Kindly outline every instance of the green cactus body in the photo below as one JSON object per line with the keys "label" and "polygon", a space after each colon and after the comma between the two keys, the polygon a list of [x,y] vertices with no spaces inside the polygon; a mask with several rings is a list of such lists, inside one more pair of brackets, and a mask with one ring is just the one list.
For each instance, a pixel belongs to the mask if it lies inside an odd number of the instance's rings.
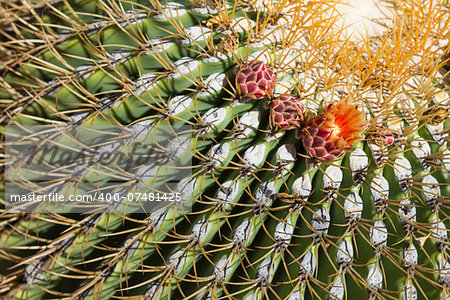
{"label": "green cactus body", "polygon": [[[357,41],[342,37],[345,30],[332,27],[336,20],[328,14],[337,3],[328,6],[320,1],[186,1],[166,2],[140,1],[26,1],[7,3],[0,47],[1,56],[0,105],[5,111],[1,118],[6,176],[2,177],[2,206],[0,210],[0,296],[4,299],[450,299],[449,214],[450,180],[448,58],[449,3],[444,1],[405,1],[391,5],[398,19],[387,33]],[[102,184],[104,191],[123,198],[78,214],[56,210],[26,212],[7,209],[7,187],[30,193],[91,194]],[[24,135],[65,147],[35,157],[39,162],[32,171],[24,163],[27,153],[8,152],[8,134],[19,144],[18,136],[29,126],[51,125],[55,127]],[[121,161],[112,167],[74,160],[61,164],[68,150],[83,146],[96,151],[95,156],[121,153]],[[170,182],[170,191],[182,202],[156,206],[145,214],[126,197],[163,196]],[[179,164],[166,169],[151,159],[126,169],[134,156],[148,154],[147,144],[153,143],[158,151]],[[186,128],[188,134],[167,144],[173,128]],[[88,128],[75,134],[57,130],[66,125]],[[331,139],[340,152],[319,154]],[[41,191],[34,181],[51,181],[53,189]],[[357,120],[346,120],[340,109],[347,109]],[[321,115],[332,121],[318,128]],[[260,69],[254,75],[249,68],[254,64]],[[276,114],[270,109],[281,105]],[[95,143],[109,141],[96,148]]]}

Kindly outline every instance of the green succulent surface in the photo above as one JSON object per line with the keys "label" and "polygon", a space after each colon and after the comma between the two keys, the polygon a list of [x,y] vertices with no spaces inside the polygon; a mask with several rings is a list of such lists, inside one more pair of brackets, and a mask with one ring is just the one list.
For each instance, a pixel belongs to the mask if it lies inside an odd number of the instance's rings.
{"label": "green succulent surface", "polygon": [[[0,92],[2,152],[5,174],[1,179],[2,196],[8,194],[8,187],[27,193],[69,192],[80,184],[78,194],[102,184],[110,194],[155,196],[168,182],[177,182],[171,191],[180,200],[146,211],[129,211],[123,200],[81,213],[60,213],[58,205],[47,211],[18,212],[8,209],[7,196],[0,197],[0,298],[5,299],[429,299],[450,299],[450,179],[449,118],[450,94],[448,79],[449,6],[445,1],[393,1],[389,4],[398,17],[384,34],[357,41],[343,37],[344,28],[335,28],[334,1],[189,1],[123,0],[25,1],[5,1],[5,19],[0,28]],[[65,126],[101,126],[121,129],[97,149],[100,153],[126,152],[128,142],[145,144],[151,136],[161,156],[185,146],[189,157],[177,157],[184,165],[154,174],[159,165],[151,158],[126,170],[125,165],[99,166],[94,162],[59,164],[48,153],[31,176],[22,166],[27,153],[8,153],[8,127],[44,126],[58,128]],[[308,155],[302,145],[301,126],[294,130],[274,128],[270,115],[270,102],[285,93],[297,96],[305,106],[306,120],[324,112],[328,106],[350,95],[365,115],[364,135],[341,159],[323,162]],[[265,62],[276,74],[277,84],[269,97],[252,101],[239,93],[235,78],[240,66],[254,60]],[[101,131],[65,136],[55,132],[29,132],[35,141],[75,146],[82,142],[92,146],[106,135]],[[165,145],[167,129],[188,127],[188,139]],[[51,181],[52,190],[40,190],[35,181]],[[67,177],[76,170],[77,177]]]}

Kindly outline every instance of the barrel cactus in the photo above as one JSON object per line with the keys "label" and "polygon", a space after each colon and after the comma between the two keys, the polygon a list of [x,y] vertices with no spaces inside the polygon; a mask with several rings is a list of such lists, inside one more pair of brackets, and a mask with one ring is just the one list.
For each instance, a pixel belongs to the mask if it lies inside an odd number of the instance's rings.
{"label": "barrel cactus", "polygon": [[[383,32],[358,37],[349,34],[348,26],[335,26],[343,16],[334,9],[347,3],[291,0],[266,1],[184,0],[169,2],[150,0],[76,1],[37,1],[21,0],[2,3],[0,104],[2,108],[2,148],[5,175],[2,179],[2,207],[0,211],[0,294],[2,299],[405,299],[448,299],[450,294],[449,219],[450,181],[448,55],[449,1],[387,1],[393,16]],[[45,154],[38,156],[17,147],[29,140],[40,145],[51,143],[73,149],[81,143],[102,142],[99,148],[89,144],[89,155],[124,153],[127,145],[142,145],[149,134],[154,140],[152,147],[138,153],[150,156],[132,164],[106,164],[80,157],[62,162],[63,153],[53,149],[58,161]],[[15,193],[51,197],[78,188],[86,193],[101,190],[83,212],[63,211],[64,202],[43,209],[44,201],[10,202]],[[110,137],[99,129],[90,133],[62,134],[60,128],[86,128],[92,124],[113,130]],[[180,160],[180,148],[189,154],[182,165],[163,168],[172,160]],[[173,139],[170,129],[181,126],[185,139]],[[121,196],[95,208],[103,195]],[[160,204],[142,207],[144,200]],[[168,192],[177,201],[166,201]],[[38,164],[25,164],[37,158]],[[138,205],[127,211],[131,202]]]}

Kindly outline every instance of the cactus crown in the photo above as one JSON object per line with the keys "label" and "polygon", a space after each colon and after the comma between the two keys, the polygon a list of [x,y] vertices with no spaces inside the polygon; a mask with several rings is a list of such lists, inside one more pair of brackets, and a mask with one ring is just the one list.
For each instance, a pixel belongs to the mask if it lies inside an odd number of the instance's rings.
{"label": "cactus crown", "polygon": [[[6,176],[2,177],[0,219],[0,296],[9,299],[304,299],[448,298],[450,282],[448,249],[450,152],[448,148],[449,118],[448,61],[448,1],[385,1],[395,16],[384,32],[361,39],[346,35],[348,28],[335,26],[343,15],[335,12],[342,1],[240,1],[204,0],[163,2],[154,0],[62,1],[23,1],[4,2],[0,44],[0,103],[2,124],[16,125],[21,135],[7,134],[7,129],[1,127]],[[162,202],[172,193],[175,201],[145,211],[129,212],[129,202],[104,200],[109,204],[77,214],[61,212],[58,205],[43,213],[35,203],[33,213],[17,212],[7,209],[10,188],[29,194],[66,194],[78,188],[85,194],[100,192],[126,197],[140,195],[140,204]],[[35,141],[67,146],[70,150],[84,144],[97,156],[121,153],[123,158],[130,158],[129,144],[136,145],[142,159],[130,168],[126,161],[106,165],[81,159],[55,160],[50,153],[37,157],[39,169],[26,168],[22,152],[6,150]],[[84,135],[57,135],[61,126],[111,126],[118,130],[92,131]],[[53,130],[22,132],[30,126],[52,125]],[[189,125],[182,136],[171,138],[177,127]],[[185,163],[165,169],[166,162],[178,159]],[[60,149],[53,156],[61,159],[67,149]],[[162,191],[173,182],[168,195]],[[180,154],[186,147],[189,158]]]}

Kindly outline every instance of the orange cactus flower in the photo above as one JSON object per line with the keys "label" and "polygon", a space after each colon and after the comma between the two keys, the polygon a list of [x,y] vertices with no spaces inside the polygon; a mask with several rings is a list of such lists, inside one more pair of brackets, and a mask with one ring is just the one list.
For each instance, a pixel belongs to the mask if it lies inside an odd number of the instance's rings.
{"label": "orange cactus flower", "polygon": [[328,161],[336,159],[342,156],[346,150],[350,149],[356,141],[361,140],[366,123],[363,112],[359,110],[357,106],[353,103],[353,99],[349,96],[335,103],[328,106],[325,112],[310,119],[306,124],[302,132],[302,139],[304,147],[308,154],[322,161]]}

